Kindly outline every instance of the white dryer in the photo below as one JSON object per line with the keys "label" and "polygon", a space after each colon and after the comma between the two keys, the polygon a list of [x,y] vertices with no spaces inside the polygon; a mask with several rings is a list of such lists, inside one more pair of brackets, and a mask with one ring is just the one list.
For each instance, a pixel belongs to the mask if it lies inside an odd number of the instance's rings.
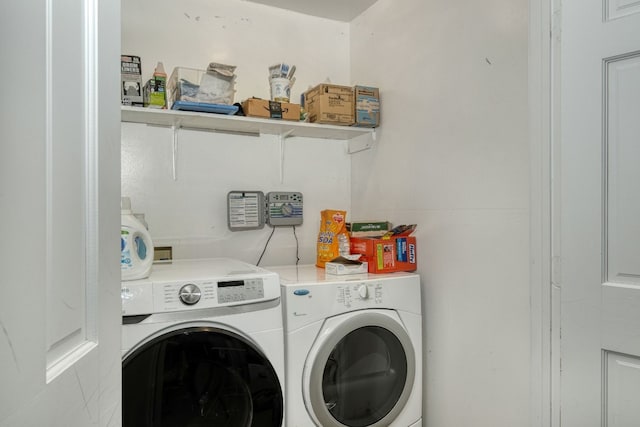
{"label": "white dryer", "polygon": [[171,264],[155,265],[149,279],[122,282],[123,319],[122,340],[123,427],[201,427],[218,426],[241,427],[281,427],[284,421],[284,370],[283,325],[281,311],[279,278],[276,274],[238,260],[219,258],[213,259],[175,261]]}
{"label": "white dryer", "polygon": [[421,289],[419,276],[413,273],[367,274],[352,276],[331,276],[315,266],[292,266],[288,267],[266,267],[280,275],[283,302],[286,357],[286,417],[288,427],[305,427],[309,426],[332,427],[358,426],[363,427],[416,427],[422,424],[422,336]]}

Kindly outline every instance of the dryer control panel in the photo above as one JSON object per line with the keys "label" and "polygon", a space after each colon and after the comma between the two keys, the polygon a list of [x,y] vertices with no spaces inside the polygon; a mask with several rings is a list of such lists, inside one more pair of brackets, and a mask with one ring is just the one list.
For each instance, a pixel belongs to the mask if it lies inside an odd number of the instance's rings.
{"label": "dryer control panel", "polygon": [[373,304],[383,304],[383,286],[381,283],[369,282],[360,282],[336,287],[336,302],[341,305],[343,305],[347,308],[358,307],[364,308]]}
{"label": "dryer control panel", "polygon": [[305,326],[339,314],[362,310],[375,309],[399,310],[416,313],[421,313],[420,282],[419,274],[411,273],[399,273],[376,275],[366,275],[366,278],[356,277],[329,275],[314,266],[306,266],[273,268],[273,271],[279,274],[282,288],[285,329],[289,331],[295,331]]}

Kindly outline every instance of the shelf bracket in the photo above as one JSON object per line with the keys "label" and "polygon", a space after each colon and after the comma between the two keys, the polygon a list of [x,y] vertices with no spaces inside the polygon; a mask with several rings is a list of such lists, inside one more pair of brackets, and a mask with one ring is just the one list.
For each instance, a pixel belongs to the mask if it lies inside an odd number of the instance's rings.
{"label": "shelf bracket", "polygon": [[376,140],[376,129],[374,128],[370,134],[361,135],[357,137],[353,138],[348,141],[348,154],[352,154],[367,150],[371,148]]}
{"label": "shelf bracket", "polygon": [[291,129],[285,132],[284,132],[279,135],[280,149],[280,184],[284,184],[284,174],[285,152],[285,140],[293,134],[293,129]]}

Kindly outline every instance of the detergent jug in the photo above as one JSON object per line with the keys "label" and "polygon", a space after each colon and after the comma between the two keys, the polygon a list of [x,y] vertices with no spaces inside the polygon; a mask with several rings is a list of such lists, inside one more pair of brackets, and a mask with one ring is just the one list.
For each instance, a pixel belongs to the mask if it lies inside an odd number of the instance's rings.
{"label": "detergent jug", "polygon": [[134,215],[131,209],[131,203],[129,197],[121,197],[121,281],[141,279],[148,277],[151,271],[154,255],[154,249],[150,234],[146,228]]}

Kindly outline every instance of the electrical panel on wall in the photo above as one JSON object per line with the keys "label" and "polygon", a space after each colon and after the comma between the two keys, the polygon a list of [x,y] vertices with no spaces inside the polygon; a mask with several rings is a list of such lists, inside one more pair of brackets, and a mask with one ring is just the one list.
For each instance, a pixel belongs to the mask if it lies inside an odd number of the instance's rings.
{"label": "electrical panel on wall", "polygon": [[230,191],[227,196],[228,227],[232,231],[254,230],[263,228],[265,223],[265,200],[264,193],[260,191]]}
{"label": "electrical panel on wall", "polygon": [[301,193],[297,192],[269,192],[266,197],[267,209],[267,223],[272,226],[290,226],[301,225],[303,222],[303,198]]}

